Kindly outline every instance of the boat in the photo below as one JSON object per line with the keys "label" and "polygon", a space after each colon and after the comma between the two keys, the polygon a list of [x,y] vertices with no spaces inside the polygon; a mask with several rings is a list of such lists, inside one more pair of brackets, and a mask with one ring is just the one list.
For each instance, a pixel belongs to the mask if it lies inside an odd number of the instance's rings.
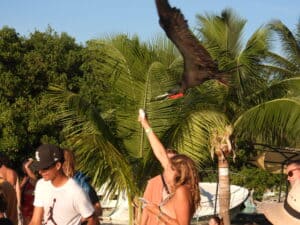
{"label": "boat", "polygon": [[[217,183],[200,182],[199,185],[201,197],[201,205],[196,211],[193,217],[196,220],[202,220],[206,219],[211,216],[217,214],[219,214],[219,202],[217,193],[218,185]],[[249,195],[249,190],[246,188],[236,185],[230,185],[230,212],[231,216],[233,216],[238,213],[241,209],[240,209],[243,204],[247,199]]]}
{"label": "boat", "polygon": [[[98,192],[100,199],[101,205],[104,210],[108,212],[104,217],[104,219],[107,219],[116,223],[120,223],[125,224],[129,221],[129,214],[127,197],[125,191],[116,196],[112,199],[108,199],[104,193],[105,188],[101,188]],[[218,183],[200,182],[199,185],[201,197],[201,205],[196,211],[193,217],[194,220],[199,221],[205,220],[211,216],[219,213],[219,204],[217,192]],[[230,204],[230,211],[231,215],[235,214],[239,212],[242,205],[247,199],[249,195],[249,191],[245,188],[237,185],[230,185],[230,191],[231,195]]]}

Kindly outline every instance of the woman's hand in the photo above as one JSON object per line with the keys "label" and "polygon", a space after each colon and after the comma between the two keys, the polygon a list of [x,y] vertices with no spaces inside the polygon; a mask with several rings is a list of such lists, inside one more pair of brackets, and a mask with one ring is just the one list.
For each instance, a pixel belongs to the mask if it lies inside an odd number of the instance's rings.
{"label": "woman's hand", "polygon": [[160,212],[159,206],[153,203],[149,202],[143,204],[143,208],[150,212],[151,213],[157,216],[161,213]]}
{"label": "woman's hand", "polygon": [[139,109],[139,114],[138,121],[140,121],[140,122],[146,118],[146,115],[144,110],[143,109]]}
{"label": "woman's hand", "polygon": [[139,113],[138,120],[141,124],[144,129],[146,129],[150,128],[149,122],[148,122],[145,111],[143,109],[139,109]]}
{"label": "woman's hand", "polygon": [[147,203],[144,207],[144,211],[146,208],[146,210],[154,215],[161,221],[165,224],[168,225],[179,225],[178,221],[176,219],[172,218],[168,215],[164,213],[160,210],[159,206],[153,203]]}

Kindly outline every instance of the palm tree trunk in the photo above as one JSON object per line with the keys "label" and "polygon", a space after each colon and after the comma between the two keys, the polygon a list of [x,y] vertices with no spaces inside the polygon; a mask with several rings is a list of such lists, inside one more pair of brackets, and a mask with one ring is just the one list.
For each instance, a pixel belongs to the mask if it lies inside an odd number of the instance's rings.
{"label": "palm tree trunk", "polygon": [[226,157],[218,156],[219,179],[219,193],[218,191],[219,197],[219,209],[220,215],[223,219],[224,223],[224,225],[230,225],[230,216],[229,212],[230,206],[230,191],[229,172],[229,165],[227,160]]}

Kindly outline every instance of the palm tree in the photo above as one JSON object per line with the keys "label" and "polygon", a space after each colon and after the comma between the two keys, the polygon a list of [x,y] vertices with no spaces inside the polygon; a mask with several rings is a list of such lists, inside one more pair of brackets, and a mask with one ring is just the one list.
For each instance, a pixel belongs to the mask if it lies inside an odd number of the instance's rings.
{"label": "palm tree", "polygon": [[[266,141],[267,143],[279,146],[284,146],[296,147],[300,145],[299,134],[299,115],[300,81],[300,22],[298,22],[297,29],[295,35],[280,21],[271,21],[268,25],[271,30],[276,37],[280,37],[278,42],[281,47],[281,54],[272,52],[268,52],[266,61],[267,63],[264,67],[267,73],[272,75],[271,79],[269,79],[269,84],[270,88],[265,89],[257,94],[260,104],[250,109],[235,122],[238,128],[236,135],[241,135],[246,139],[251,140]],[[246,128],[254,131],[254,124],[260,132],[256,132],[242,133],[241,130]],[[249,117],[250,114],[255,123],[253,124],[248,123],[246,117]],[[262,103],[261,99],[265,99],[267,97],[268,101]]]}
{"label": "palm tree", "polygon": [[230,138],[237,142],[241,140],[253,141],[257,140],[270,141],[277,144],[285,142],[287,144],[292,145],[290,136],[294,138],[299,134],[299,99],[295,98],[296,91],[299,86],[299,77],[292,80],[278,80],[274,81],[270,69],[270,64],[265,63],[266,56],[270,55],[270,33],[267,27],[261,27],[252,35],[243,48],[242,33],[246,21],[237,17],[231,10],[225,9],[220,16],[212,15],[198,16],[199,24],[199,34],[200,38],[212,56],[219,63],[219,69],[227,71],[236,68],[235,72],[231,73],[228,88],[211,81],[204,84],[197,88],[198,94],[192,93],[190,97],[194,108],[178,126],[175,130],[181,130],[170,140],[176,143],[177,148],[193,146],[187,151],[196,152],[211,149],[215,150],[214,154],[218,157],[220,190],[219,194],[220,202],[220,212],[226,224],[230,224],[229,209],[230,193],[229,188],[228,158],[232,144],[228,142],[230,133],[226,128],[232,126],[233,134]]}

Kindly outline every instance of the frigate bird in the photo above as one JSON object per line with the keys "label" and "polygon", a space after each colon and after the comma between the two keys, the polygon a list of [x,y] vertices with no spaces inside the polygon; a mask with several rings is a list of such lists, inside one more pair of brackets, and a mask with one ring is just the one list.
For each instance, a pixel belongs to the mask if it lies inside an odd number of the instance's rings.
{"label": "frigate bird", "polygon": [[184,16],[178,8],[171,7],[168,0],[156,0],[156,5],[159,17],[159,23],[165,32],[167,36],[175,45],[183,57],[184,65],[184,69],[181,81],[178,86],[164,94],[157,96],[156,99],[169,98],[177,98],[182,96],[187,89],[199,85],[208,80],[212,79],[216,79],[225,84],[226,84],[226,73],[219,71],[217,63],[212,58],[209,53],[191,31],[188,26],[187,20],[185,20]]}

